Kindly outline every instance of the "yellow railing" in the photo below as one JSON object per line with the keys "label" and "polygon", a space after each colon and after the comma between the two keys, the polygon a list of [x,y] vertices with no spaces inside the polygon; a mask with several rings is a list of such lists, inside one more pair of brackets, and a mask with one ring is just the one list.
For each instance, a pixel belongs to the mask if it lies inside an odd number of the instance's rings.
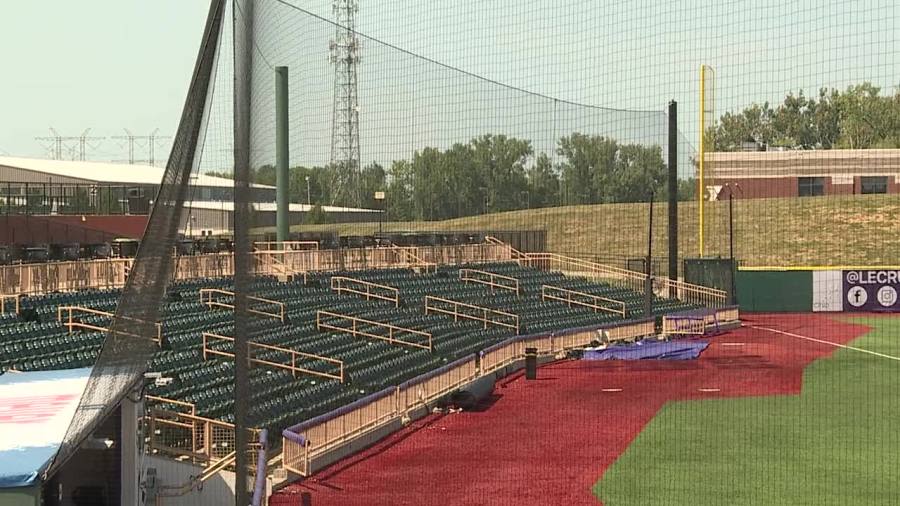
{"label": "yellow railing", "polygon": [[[191,414],[156,408],[151,408],[145,420],[149,430],[149,449],[152,454],[160,454],[170,457],[182,459],[187,458],[199,465],[214,465],[233,454],[234,450],[234,425],[224,422]],[[258,429],[251,429],[251,439],[258,437]]]}
{"label": "yellow railing", "polygon": [[[427,315],[433,312],[449,315],[454,317],[454,321],[458,321],[461,318],[482,322],[486,328],[490,325],[495,325],[513,329],[519,333],[519,316],[515,314],[511,313],[434,296],[428,295],[425,298],[425,314]],[[440,305],[450,306],[450,310]],[[471,312],[463,312],[468,309]]]}
{"label": "yellow railing", "polygon": [[600,264],[581,259],[569,257],[553,253],[528,253],[525,259],[519,259],[520,265],[561,272],[566,274],[580,276],[602,281],[612,285],[627,288],[634,291],[643,292],[647,274]]}
{"label": "yellow railing", "polygon": [[[318,330],[327,329],[350,334],[354,336],[360,336],[387,341],[392,344],[397,344],[415,347],[429,350],[433,350],[433,337],[431,333],[402,327],[386,323],[373,321],[352,316],[325,311],[317,311],[316,321]],[[396,337],[396,334],[409,334],[419,336],[428,341],[426,345],[419,342],[409,341]],[[387,335],[377,334],[359,329],[360,325],[370,326],[387,331]],[[350,328],[323,321],[329,318],[333,320],[350,322]]]}
{"label": "yellow railing", "polygon": [[8,312],[8,308],[11,306],[14,310],[15,315],[20,313],[20,302],[21,296],[17,294],[13,295],[0,295],[0,313],[4,313]]}
{"label": "yellow railing", "polygon": [[175,399],[160,396],[146,395],[143,397],[148,401],[156,403],[173,405],[180,406],[184,408],[189,412],[185,413],[191,415],[196,415],[196,408],[194,404],[189,402],[182,401]]}
{"label": "yellow railing", "polygon": [[[482,262],[506,261],[511,259],[510,248],[504,245],[486,243],[454,246],[438,246],[399,248],[350,248],[330,250],[310,250],[288,251],[276,255],[264,251],[254,252],[254,272],[258,274],[298,274],[308,272],[321,272],[416,266],[455,265]],[[35,294],[59,291],[73,291],[91,288],[116,288],[124,286],[128,269],[133,265],[133,259],[103,259],[66,262],[54,262],[0,266],[0,294]],[[174,280],[230,276],[234,274],[233,253],[213,253],[209,254],[178,256],[174,260]]]}
{"label": "yellow railing", "polygon": [[[284,276],[303,276],[304,283],[308,283],[308,270],[299,270],[289,265],[285,258],[286,254],[294,253],[295,249],[286,251],[253,251],[254,267],[253,273],[261,275]],[[295,250],[297,251],[307,251],[309,250]]]}
{"label": "yellow railing", "polygon": [[705,318],[701,317],[696,317],[674,316],[664,315],[662,321],[662,333],[665,335],[704,335],[706,331],[706,325]]}
{"label": "yellow railing", "polygon": [[[399,290],[394,287],[343,276],[333,276],[331,279],[331,289],[339,293],[350,293],[365,296],[366,300],[373,298],[393,302],[395,307],[399,307]],[[388,293],[391,295],[384,295],[373,290],[380,290]],[[354,285],[363,288],[353,288]]]}
{"label": "yellow railing", "polygon": [[[639,292],[644,292],[647,277],[645,273],[609,266],[581,259],[569,257],[553,253],[528,253],[524,259],[519,259],[520,265],[561,272],[565,274],[585,277],[602,281],[606,283]],[[727,295],[725,291],[661,277],[656,277],[653,282],[658,293],[665,296],[676,298],[681,301],[711,307],[721,307],[727,304]]]}
{"label": "yellow railing", "polygon": [[[209,308],[216,307],[228,308],[234,310],[235,305],[214,299],[216,295],[222,295],[230,297],[235,297],[235,292],[216,288],[201,288],[199,292],[200,303],[205,305]],[[252,296],[247,296],[248,301],[255,302],[259,302],[276,306],[277,310],[273,312],[255,309],[250,307],[247,309],[249,313],[274,318],[284,322],[286,313],[284,303],[278,301]]]}
{"label": "yellow railing", "polygon": [[438,264],[426,261],[418,255],[417,248],[413,247],[409,247],[391,246],[391,249],[398,252],[405,257],[410,266],[423,268],[427,273],[431,270],[436,270]]}
{"label": "yellow railing", "polygon": [[[302,352],[291,349],[250,341],[248,345],[248,363],[253,364],[258,364],[290,371],[295,378],[298,373],[333,379],[338,379],[342,384],[345,378],[343,361],[315,354]],[[205,361],[210,354],[231,358],[235,358],[235,353],[213,349],[209,342],[219,340],[233,343],[235,338],[208,332],[202,332],[202,354]],[[297,365],[298,359],[309,359],[327,362],[337,367],[337,372],[332,373],[309,369]],[[290,356],[290,363],[286,364],[258,358],[253,353],[257,350],[266,350],[280,352]]]}
{"label": "yellow railing", "polygon": [[473,282],[490,286],[492,292],[497,288],[512,291],[518,295],[520,294],[519,285],[519,279],[486,271],[474,269],[459,269],[459,279],[464,282]]}
{"label": "yellow railing", "polygon": [[[75,313],[82,313],[110,318],[116,317],[114,313],[89,308],[78,306],[59,306],[57,309],[57,321],[64,324],[68,328],[68,332],[71,334],[74,328],[81,328],[89,330],[104,332],[108,332],[109,328],[86,323],[75,319]],[[163,346],[162,324],[158,322],[154,323],[156,330],[156,336],[151,338],[158,346]],[[116,319],[120,321],[131,322],[142,324],[150,324],[140,319],[124,316],[120,316]],[[146,337],[146,336],[118,329],[117,332],[124,336],[137,337]],[[67,318],[63,317],[66,312]]]}
{"label": "yellow railing", "polygon": [[554,300],[564,302],[571,307],[573,304],[594,309],[619,315],[624,318],[626,315],[626,306],[625,302],[612,299],[587,293],[563,288],[550,285],[542,285],[542,300]]}
{"label": "yellow railing", "polygon": [[510,245],[502,241],[495,237],[491,236],[485,236],[485,242],[489,244],[504,246],[508,248],[510,253],[511,258],[515,260],[527,258],[527,254],[524,253],[514,248]]}
{"label": "yellow railing", "polygon": [[682,301],[700,305],[707,307],[716,308],[725,306],[728,301],[727,291],[707,287],[670,279],[663,277],[654,278],[654,284],[658,292],[669,297],[678,299]]}

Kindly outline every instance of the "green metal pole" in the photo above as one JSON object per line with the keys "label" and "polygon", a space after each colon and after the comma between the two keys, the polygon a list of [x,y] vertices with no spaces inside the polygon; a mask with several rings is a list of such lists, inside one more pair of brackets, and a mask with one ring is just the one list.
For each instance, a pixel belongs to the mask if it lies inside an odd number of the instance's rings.
{"label": "green metal pole", "polygon": [[275,68],[276,84],[275,88],[276,96],[275,102],[276,106],[276,229],[278,243],[289,240],[289,147],[288,136],[289,132],[288,119],[288,67],[280,66]]}

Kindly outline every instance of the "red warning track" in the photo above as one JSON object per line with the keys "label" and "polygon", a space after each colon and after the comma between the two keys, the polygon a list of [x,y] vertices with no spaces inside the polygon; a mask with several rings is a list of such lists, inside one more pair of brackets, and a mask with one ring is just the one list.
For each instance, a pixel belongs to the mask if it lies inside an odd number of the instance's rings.
{"label": "red warning track", "polygon": [[[614,362],[564,361],[540,368],[537,381],[526,381],[518,374],[499,382],[490,405],[479,411],[428,417],[361,453],[282,491],[270,504],[299,504],[299,492],[310,491],[313,506],[412,505],[600,504],[591,494],[591,487],[667,401],[707,398],[797,394],[801,389],[803,369],[814,360],[831,354],[835,348],[746,327],[716,337],[698,361]],[[843,344],[868,331],[867,327],[839,322],[824,316],[807,314],[799,315],[753,315],[744,324],[773,328]]]}

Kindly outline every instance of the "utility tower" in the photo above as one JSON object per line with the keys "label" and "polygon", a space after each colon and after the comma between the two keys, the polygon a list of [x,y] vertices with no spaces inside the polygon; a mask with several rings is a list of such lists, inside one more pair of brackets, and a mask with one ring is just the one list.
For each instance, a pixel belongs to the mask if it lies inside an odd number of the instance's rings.
{"label": "utility tower", "polygon": [[[99,146],[91,142],[105,139],[102,137],[93,137],[89,136],[90,128],[84,130],[80,136],[61,136],[54,128],[50,127],[49,129],[52,135],[47,137],[36,137],[35,140],[41,141],[53,160],[61,160],[66,159],[83,161],[87,159],[86,154],[87,148],[95,149]],[[64,151],[69,155],[64,158]]]}
{"label": "utility tower", "polygon": [[[126,136],[116,136],[111,138],[126,141],[128,147],[128,164],[143,163],[147,163],[154,167],[156,160],[155,151],[158,143],[163,139],[169,138],[169,136],[162,136],[158,134],[159,128],[156,129],[148,135],[142,136],[134,135],[128,128],[124,129]],[[139,148],[147,147],[148,151],[148,159],[135,159],[135,147],[136,143]]]}
{"label": "utility tower", "polygon": [[333,0],[333,11],[337,25],[335,35],[329,45],[331,62],[334,67],[333,118],[330,162],[336,170],[333,183],[332,204],[339,200],[348,204],[361,205],[360,186],[360,148],[357,67],[360,60],[360,43],[355,30],[356,16],[358,12],[358,0]]}

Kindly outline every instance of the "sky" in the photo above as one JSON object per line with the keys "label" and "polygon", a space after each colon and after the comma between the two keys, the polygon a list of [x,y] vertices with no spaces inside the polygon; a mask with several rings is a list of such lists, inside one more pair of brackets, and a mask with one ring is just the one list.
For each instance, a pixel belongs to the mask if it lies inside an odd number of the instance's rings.
{"label": "sky", "polygon": [[[529,0],[498,2],[407,0],[402,2],[359,0],[358,29],[364,36],[359,69],[363,159],[386,161],[427,144],[447,144],[494,128],[549,139],[539,149],[552,149],[552,136],[565,129],[596,127],[598,132],[654,129],[643,116],[616,116],[573,106],[551,114],[544,99],[499,86],[398,51],[383,42],[492,80],[564,100],[611,108],[663,111],[670,98],[679,101],[679,126],[689,144],[696,144],[698,125],[699,66],[705,63],[715,68],[716,115],[757,102],[777,102],[789,91],[845,86],[866,80],[888,88],[900,84],[900,14],[891,0],[796,1],[682,0],[605,1]],[[0,85],[0,154],[46,156],[46,149],[33,137],[49,135],[48,126],[72,137],[91,127],[93,136],[124,136],[123,127],[140,136],[157,129],[168,136],[175,132],[208,7],[206,0],[86,0],[81,2],[34,0],[1,3],[0,18],[13,21],[0,30],[2,76]],[[332,18],[329,0],[258,0],[258,50],[272,65],[291,65],[292,132],[308,141],[291,143],[292,161],[313,164],[329,157],[332,73],[326,48],[335,28],[309,14]],[[122,160],[128,157],[124,141],[107,139],[86,154],[93,160]],[[220,118],[211,120],[209,143],[225,153],[230,129],[224,108]],[[270,68],[253,67],[261,77],[260,94],[268,93]],[[227,86],[219,86],[218,101],[227,107]],[[227,65],[220,65],[220,80],[229,81]],[[264,124],[261,146],[269,141]],[[304,12],[284,6],[285,2],[299,6]]]}

